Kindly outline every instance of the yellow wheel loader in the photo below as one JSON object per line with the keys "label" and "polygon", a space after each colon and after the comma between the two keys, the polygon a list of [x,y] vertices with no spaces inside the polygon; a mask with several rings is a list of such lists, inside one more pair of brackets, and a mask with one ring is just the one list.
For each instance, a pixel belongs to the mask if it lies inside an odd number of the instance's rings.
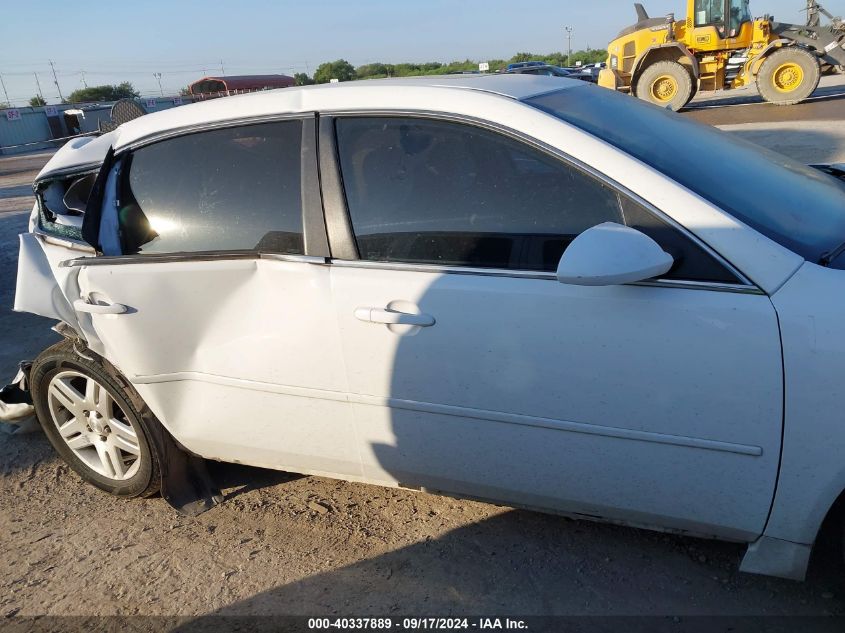
{"label": "yellow wheel loader", "polygon": [[[625,29],[609,44],[607,66],[599,74],[599,85],[632,94],[640,98],[677,111],[688,103],[697,92],[733,89],[756,83],[759,93],[766,101],[781,105],[795,104],[809,97],[818,86],[822,66],[842,69],[845,65],[845,25],[819,6],[815,0],[807,0],[808,21],[804,26],[775,22],[771,16],[752,18],[748,0],[687,0],[687,18],[677,21],[673,14],[660,18],[650,18],[641,4],[635,4],[638,22]],[[831,18],[831,25],[820,25],[819,14]]]}

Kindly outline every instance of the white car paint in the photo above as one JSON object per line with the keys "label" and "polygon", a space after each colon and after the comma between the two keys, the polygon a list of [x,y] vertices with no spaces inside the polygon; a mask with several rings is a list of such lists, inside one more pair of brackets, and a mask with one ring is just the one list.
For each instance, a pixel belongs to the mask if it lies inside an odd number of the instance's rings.
{"label": "white car paint", "polygon": [[[748,282],[740,288],[661,287],[657,285],[587,286],[560,284],[553,275],[458,274],[438,268],[277,256],[238,260],[59,266],[63,260],[94,255],[82,247],[44,236],[24,236],[17,297],[16,308],[65,320],[130,380],[166,428],[188,449],[209,458],[382,484],[434,489],[563,512],[750,542],[743,570],[801,578],[821,520],[845,486],[844,434],[838,420],[845,393],[837,381],[842,357],[845,272],[817,267],[622,151],[517,100],[581,82],[519,75],[364,82],[268,92],[211,101],[141,117],[82,147],[62,149],[42,171],[41,180],[91,166],[112,145],[119,152],[155,136],[231,121],[289,113],[374,111],[423,112],[481,119],[510,129],[601,174],[655,207],[731,264]],[[124,314],[67,314],[67,306],[79,301],[129,306]],[[61,300],[44,303],[46,289]]]}
{"label": "white car paint", "polygon": [[83,268],[79,279],[81,295],[107,297],[109,301],[134,306],[168,306],[160,310],[143,310],[120,316],[93,316],[97,339],[101,339],[107,357],[132,380],[147,404],[184,446],[197,454],[221,460],[350,477],[361,475],[350,407],[343,395],[348,392],[332,297],[330,268],[281,257],[250,260],[153,263],[134,266],[94,266]]}
{"label": "white car paint", "polygon": [[565,258],[561,258],[556,273],[557,280],[562,283],[598,286],[624,284],[662,276],[670,270],[674,259],[652,239],[637,230],[612,222],[607,222],[588,229],[576,237],[567,248]]}
{"label": "white car paint", "polygon": [[[334,296],[366,480],[382,483],[417,482],[429,489],[453,491],[476,496],[742,540],[753,539],[764,527],[777,471],[782,394],[776,317],[767,296],[634,286],[591,287],[561,284],[555,278],[531,279],[392,270],[353,263],[332,266]],[[354,313],[362,306],[419,312],[435,317],[437,325],[419,331],[391,332],[388,325],[361,322]],[[761,396],[753,400],[743,397],[748,388]],[[732,481],[728,489],[714,485],[714,481]],[[738,346],[746,351],[740,359],[733,352]]]}

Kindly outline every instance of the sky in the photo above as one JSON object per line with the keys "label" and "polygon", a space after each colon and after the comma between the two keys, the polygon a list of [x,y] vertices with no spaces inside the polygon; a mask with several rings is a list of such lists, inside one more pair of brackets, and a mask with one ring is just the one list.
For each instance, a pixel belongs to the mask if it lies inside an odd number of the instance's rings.
{"label": "sky", "polygon": [[[35,73],[48,103],[58,103],[58,93],[49,63],[52,59],[63,96],[87,85],[114,84],[129,80],[144,97],[161,95],[156,73],[161,73],[161,90],[166,95],[178,94],[179,89],[206,74],[232,74],[313,72],[320,63],[343,58],[355,65],[378,61],[386,63],[508,58],[517,52],[543,53],[567,50],[566,26],[572,27],[572,49],[603,48],[624,27],[636,21],[632,1],[618,0],[506,2],[502,0],[429,0],[420,3],[403,0],[312,0],[308,2],[241,0],[143,0],[139,2],[92,0],[73,2],[53,0],[0,0],[0,74],[12,105],[24,105],[38,92]],[[751,0],[754,15],[769,13],[784,22],[804,22],[803,0]],[[653,18],[674,11],[679,18],[685,13],[685,0],[641,0]],[[823,0],[822,4],[834,14],[845,14],[845,0]],[[7,99],[0,87],[0,102]]]}

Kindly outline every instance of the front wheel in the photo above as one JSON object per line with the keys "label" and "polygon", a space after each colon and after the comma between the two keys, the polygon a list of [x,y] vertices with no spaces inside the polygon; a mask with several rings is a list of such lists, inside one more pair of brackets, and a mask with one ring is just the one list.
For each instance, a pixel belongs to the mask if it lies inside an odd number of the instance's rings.
{"label": "front wheel", "polygon": [[641,74],[637,82],[636,91],[636,97],[677,112],[688,103],[693,95],[693,83],[691,75],[682,64],[670,61],[664,61],[655,63],[647,67]]}
{"label": "front wheel", "polygon": [[758,92],[764,100],[777,105],[791,105],[799,103],[809,97],[817,89],[821,75],[821,71],[818,59],[815,55],[805,49],[795,46],[789,46],[777,50],[772,53],[764,60],[757,77]]}
{"label": "front wheel", "polygon": [[37,417],[48,439],[59,454],[84,480],[109,493],[124,497],[148,496],[160,490],[160,471],[158,458],[141,414],[132,403],[134,394],[128,392],[132,386],[123,385],[111,368],[102,363],[79,356],[70,341],[64,341],[44,350],[31,367],[30,380]]}

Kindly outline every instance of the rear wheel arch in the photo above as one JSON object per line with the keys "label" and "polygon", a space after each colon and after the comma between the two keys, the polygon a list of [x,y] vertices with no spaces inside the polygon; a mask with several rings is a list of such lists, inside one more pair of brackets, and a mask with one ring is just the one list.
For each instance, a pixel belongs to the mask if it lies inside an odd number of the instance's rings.
{"label": "rear wheel arch", "polygon": [[[33,363],[30,373],[30,385],[37,416],[45,434],[61,457],[86,481],[107,492],[122,497],[150,496],[160,491],[161,482],[160,453],[152,436],[152,425],[157,423],[149,410],[131,386],[112,365],[89,350],[81,354],[76,347],[77,341],[64,340],[44,350]],[[138,436],[140,452],[140,467],[136,475],[127,480],[119,481],[98,473],[82,460],[72,449],[57,428],[58,421],[54,420],[49,401],[49,391],[52,379],[66,370],[89,377],[106,389],[117,405],[131,420],[131,424]]]}
{"label": "rear wheel arch", "polygon": [[[103,490],[122,497],[152,496],[158,492],[172,506],[182,514],[196,515],[209,509],[223,500],[220,490],[211,478],[203,458],[187,451],[165,428],[132,385],[113,364],[84,346],[80,340],[66,339],[44,350],[33,363],[30,373],[30,384],[38,418],[51,443],[63,459],[86,481]],[[133,417],[133,421],[142,434],[150,458],[147,470],[148,476],[138,477],[126,482],[115,482],[99,476],[84,465],[63,442],[47,407],[46,388],[51,377],[66,366],[94,376],[102,385],[107,385],[121,398],[121,407]]]}

